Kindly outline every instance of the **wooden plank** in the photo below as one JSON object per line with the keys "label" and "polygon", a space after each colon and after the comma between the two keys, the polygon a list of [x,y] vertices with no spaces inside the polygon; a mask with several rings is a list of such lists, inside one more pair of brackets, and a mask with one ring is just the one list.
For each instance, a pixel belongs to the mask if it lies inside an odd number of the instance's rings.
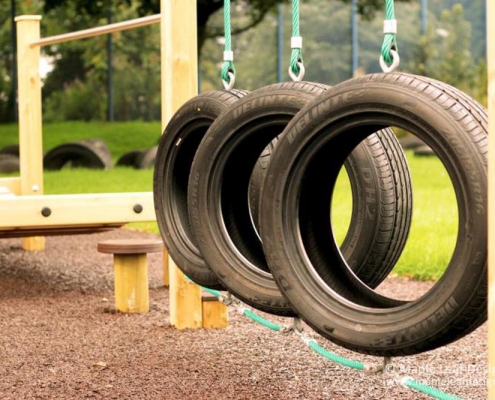
{"label": "wooden plank", "polygon": [[94,224],[74,225],[52,226],[15,227],[1,228],[0,231],[0,238],[17,238],[39,236],[75,235],[103,232],[123,227],[124,223],[111,223],[109,224]]}
{"label": "wooden plank", "polygon": [[120,22],[78,31],[47,37],[37,40],[31,41],[30,46],[44,46],[86,38],[92,37],[125,30],[146,26],[153,24],[160,23],[161,17],[158,13],[157,15],[153,15]]}
{"label": "wooden plank", "polygon": [[[197,21],[196,0],[161,0],[161,80],[162,102],[162,133],[173,115],[182,104],[197,94],[198,79],[197,48]],[[169,275],[170,295],[170,320],[172,325],[179,329],[190,328],[198,328],[202,326],[201,290],[198,286],[188,282],[165,250],[164,257],[168,257],[168,264],[164,263],[164,275]],[[165,270],[168,265],[168,272]]]}
{"label": "wooden plank", "polygon": [[[19,133],[20,166],[21,186],[20,195],[39,195],[43,193],[43,160],[42,135],[41,79],[39,71],[40,47],[30,47],[29,43],[40,38],[40,16],[30,15],[16,17],[17,27],[18,87]],[[25,250],[44,250],[44,239],[40,237],[22,239],[22,245]]]}
{"label": "wooden plank", "polygon": [[229,320],[228,307],[217,299],[214,295],[202,293],[202,320],[203,318],[202,326],[207,329],[214,328],[226,328],[229,324]]}
{"label": "wooden plank", "polygon": [[488,274],[489,278],[488,291],[488,327],[489,331],[488,338],[489,360],[488,377],[487,381],[488,385],[489,399],[495,400],[495,139],[495,98],[495,23],[495,3],[491,0],[486,2],[487,6],[487,52],[488,88],[489,138],[489,160],[488,164],[489,190],[488,196],[489,204],[488,237],[488,252],[489,256],[488,265]]}
{"label": "wooden plank", "polygon": [[43,226],[83,225],[92,224],[100,225],[110,223],[138,222],[156,220],[152,192],[136,192],[134,193],[112,193],[90,194],[56,195],[28,196],[21,196],[5,198],[0,198],[0,230],[3,228],[8,229],[34,226],[38,227]]}

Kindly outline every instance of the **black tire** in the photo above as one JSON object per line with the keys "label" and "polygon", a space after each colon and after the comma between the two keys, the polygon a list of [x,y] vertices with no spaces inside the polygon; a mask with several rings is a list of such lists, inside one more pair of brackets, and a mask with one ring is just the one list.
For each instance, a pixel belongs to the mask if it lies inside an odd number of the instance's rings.
{"label": "black tire", "polygon": [[18,157],[19,157],[20,152],[19,149],[19,144],[12,144],[14,145],[10,145],[6,146],[0,150],[0,154],[7,154],[14,155]]}
{"label": "black tire", "polygon": [[158,226],[163,240],[172,258],[182,272],[199,285],[216,289],[224,289],[214,273],[206,265],[194,239],[189,220],[187,200],[187,191],[188,179],[192,161],[201,140],[208,129],[218,116],[232,104],[244,96],[248,92],[236,90],[229,91],[212,91],[196,96],[184,104],[173,116],[160,139],[156,155],[153,183],[154,202]]}
{"label": "black tire", "polygon": [[414,149],[414,155],[417,156],[434,156],[435,154],[435,152],[430,147],[426,145],[421,145],[423,146],[419,146]]}
{"label": "black tire", "polygon": [[417,137],[412,135],[408,135],[398,140],[404,150],[413,150],[417,148],[418,147],[423,146],[425,145],[423,141]]}
{"label": "black tire", "polygon": [[45,154],[43,159],[44,169],[49,170],[58,170],[69,167],[76,168],[103,169],[110,169],[112,166],[112,160],[110,152],[104,141],[100,139],[88,139],[84,140],[71,142],[57,146]]}
{"label": "black tire", "polygon": [[144,151],[137,157],[136,162],[136,168],[139,169],[148,169],[154,167],[156,158],[157,150],[158,146],[154,146]]}
{"label": "black tire", "polygon": [[137,168],[137,160],[143,152],[143,150],[133,150],[131,151],[123,154],[118,160],[116,164],[116,166],[121,166]]}
{"label": "black tire", "polygon": [[[252,203],[257,201],[249,191],[251,177],[255,164],[266,147],[287,125],[294,115],[309,102],[329,87],[323,85],[305,82],[291,82],[268,86],[250,93],[218,118],[212,125],[201,142],[191,167],[188,202],[191,222],[198,246],[206,262],[229,291],[246,303],[263,311],[279,315],[294,315],[292,308],[278,289],[270,273],[255,226],[256,217],[252,218]],[[384,130],[370,138],[353,152],[346,166],[350,180],[353,184],[354,206],[348,237],[344,242],[342,250],[362,279],[368,279],[370,285],[376,285],[385,278],[403,249],[410,226],[412,196],[407,164],[398,141],[390,130]],[[337,169],[322,170],[327,175],[319,182],[323,186],[340,172],[340,164]],[[362,168],[370,172],[363,175]],[[254,176],[261,177],[263,173]]]}
{"label": "black tire", "polygon": [[12,173],[19,172],[20,168],[20,160],[18,156],[12,154],[4,153],[5,154],[0,154],[0,173]]}
{"label": "black tire", "polygon": [[258,232],[259,230],[259,205],[261,198],[262,187],[271,155],[274,150],[278,138],[276,136],[263,150],[252,172],[249,184],[248,198],[252,221]]}
{"label": "black tire", "polygon": [[[405,74],[377,74],[350,80],[337,86],[314,101],[290,123],[272,156],[263,189],[260,218],[263,244],[269,265],[278,286],[301,317],[320,334],[339,345],[362,353],[386,356],[408,355],[428,351],[458,339],[473,330],[486,320],[487,271],[487,175],[487,143],[486,114],[474,101],[469,101],[454,88],[426,78]],[[362,283],[352,274],[332,240],[327,239],[331,225],[322,217],[328,210],[332,189],[323,191],[315,175],[330,164],[343,161],[341,154],[347,153],[368,134],[383,126],[398,126],[415,134],[431,147],[443,163],[452,181],[457,200],[459,215],[458,234],[454,254],[444,274],[429,291],[414,301],[405,302],[381,296]]]}

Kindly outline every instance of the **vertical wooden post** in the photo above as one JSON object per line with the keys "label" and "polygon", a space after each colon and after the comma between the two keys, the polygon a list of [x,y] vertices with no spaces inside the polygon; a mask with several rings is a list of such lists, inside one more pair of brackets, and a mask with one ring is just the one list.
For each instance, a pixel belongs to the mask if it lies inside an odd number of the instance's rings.
{"label": "vertical wooden post", "polygon": [[125,313],[145,313],[149,311],[148,271],[146,254],[114,254],[114,283],[115,305],[116,310]]}
{"label": "vertical wooden post", "polygon": [[486,2],[487,8],[487,52],[488,86],[489,139],[489,150],[488,175],[489,179],[488,183],[489,191],[488,195],[489,205],[488,236],[488,252],[489,256],[488,265],[488,274],[489,278],[488,291],[488,327],[489,331],[488,338],[489,359],[488,380],[489,400],[495,400],[495,26],[493,22],[495,21],[495,3],[491,0]]}
{"label": "vertical wooden post", "polygon": [[[178,108],[189,99],[197,95],[198,78],[197,73],[197,21],[196,0],[161,0],[161,80],[162,102],[162,132]],[[202,328],[202,318],[201,291],[200,287],[188,281],[165,251],[164,258],[168,257],[170,297],[170,320],[172,325],[179,329],[190,328]]]}
{"label": "vertical wooden post", "polygon": [[[40,56],[40,47],[29,45],[40,38],[40,24],[41,16],[30,15],[16,17],[17,29],[18,85],[19,133],[20,161],[21,195],[38,195],[43,194],[43,164],[42,131],[41,80],[39,72]],[[45,241],[43,237],[23,238],[23,248],[27,250],[45,250]]]}
{"label": "vertical wooden post", "polygon": [[202,295],[202,317],[203,321],[202,324],[203,328],[224,328],[228,327],[229,323],[229,318],[228,309],[226,305],[221,302],[214,296],[207,293]]}

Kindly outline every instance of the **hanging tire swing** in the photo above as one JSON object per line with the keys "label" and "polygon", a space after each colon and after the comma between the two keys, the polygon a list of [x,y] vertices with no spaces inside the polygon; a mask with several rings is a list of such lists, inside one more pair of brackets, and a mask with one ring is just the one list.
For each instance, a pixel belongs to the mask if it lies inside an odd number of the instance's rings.
{"label": "hanging tire swing", "polygon": [[[264,167],[260,155],[284,129],[293,117],[310,101],[325,91],[329,87],[319,84],[304,82],[289,82],[267,86],[252,92],[234,104],[214,121],[199,145],[190,170],[188,203],[190,220],[199,250],[210,269],[215,273],[229,291],[246,303],[263,311],[279,315],[293,315],[293,310],[278,289],[270,273],[256,227],[257,216],[252,215],[252,204],[260,200],[251,193],[253,171]],[[368,285],[375,287],[386,277],[400,255],[405,244],[410,225],[412,196],[407,163],[398,141],[390,129],[383,129],[368,139],[351,153],[345,165],[351,184],[353,196],[353,208],[349,230],[341,250],[358,276]],[[340,164],[319,171],[319,186],[323,188],[336,178],[341,168]],[[263,179],[254,174],[255,186],[261,186]]]}
{"label": "hanging tire swing", "polygon": [[192,161],[201,140],[215,119],[230,106],[244,96],[248,92],[232,89],[207,92],[191,99],[182,106],[173,116],[160,139],[156,155],[153,183],[154,202],[158,226],[165,245],[170,255],[181,271],[198,284],[207,287],[215,289],[223,289],[217,278],[206,265],[202,256],[197,246],[191,230],[187,205],[187,193],[188,179]]}
{"label": "hanging tire swing", "polygon": [[[342,346],[363,353],[387,356],[408,355],[430,350],[449,343],[472,331],[486,320],[487,204],[486,194],[487,135],[485,114],[478,107],[473,113],[459,101],[454,88],[426,78],[394,73],[373,75],[347,81],[322,94],[292,120],[280,138],[267,170],[260,207],[260,231],[268,264],[278,286],[300,316],[321,335]],[[318,178],[321,171],[333,167],[336,162],[342,164],[347,154],[369,134],[389,126],[400,127],[419,137],[433,149],[443,164],[453,184],[458,206],[459,224],[454,253],[444,274],[427,293],[412,301],[401,301],[380,295],[360,281],[350,269],[332,238],[332,226],[328,216],[334,181],[322,187]]]}

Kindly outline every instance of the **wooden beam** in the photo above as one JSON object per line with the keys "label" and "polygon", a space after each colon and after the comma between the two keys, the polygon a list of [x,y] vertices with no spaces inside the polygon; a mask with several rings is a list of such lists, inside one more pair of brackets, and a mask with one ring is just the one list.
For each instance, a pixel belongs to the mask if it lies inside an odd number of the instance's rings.
{"label": "wooden beam", "polygon": [[[26,196],[43,194],[43,160],[42,135],[41,79],[39,71],[40,57],[40,47],[30,47],[30,43],[40,38],[40,26],[41,16],[29,15],[16,17],[17,31],[18,83],[19,135],[21,190],[20,194]],[[25,250],[44,250],[44,239],[39,237],[33,238],[24,238],[22,244]]]}
{"label": "wooden beam", "polygon": [[[161,0],[161,79],[162,101],[162,132],[176,111],[181,107],[184,102],[197,95],[198,80],[197,47],[197,19],[196,0]],[[170,320],[172,325],[179,329],[190,328],[202,328],[201,288],[187,280],[164,250],[164,259],[168,257],[168,268],[164,265],[164,275],[169,275],[170,295]]]}
{"label": "wooden beam", "polygon": [[156,220],[152,192],[137,192],[133,193],[113,193],[91,194],[20,196],[0,197],[0,228],[10,229],[18,227],[62,226],[66,225],[103,224],[110,223],[131,222],[152,221]]}
{"label": "wooden beam", "polygon": [[120,31],[132,29],[138,27],[147,26],[153,24],[160,23],[161,17],[158,13],[157,15],[153,15],[120,22],[78,31],[53,36],[35,40],[30,43],[31,46],[44,46],[86,38],[97,36]]}
{"label": "wooden beam", "polygon": [[487,382],[489,395],[489,400],[495,400],[495,139],[495,33],[495,2],[492,0],[486,2],[487,10],[487,59],[488,81],[488,102],[489,124],[489,138],[488,185],[489,191],[488,195],[489,205],[488,236],[488,255],[489,253],[488,272],[489,283],[488,286],[488,327],[489,331],[488,338],[489,359],[488,378]]}

